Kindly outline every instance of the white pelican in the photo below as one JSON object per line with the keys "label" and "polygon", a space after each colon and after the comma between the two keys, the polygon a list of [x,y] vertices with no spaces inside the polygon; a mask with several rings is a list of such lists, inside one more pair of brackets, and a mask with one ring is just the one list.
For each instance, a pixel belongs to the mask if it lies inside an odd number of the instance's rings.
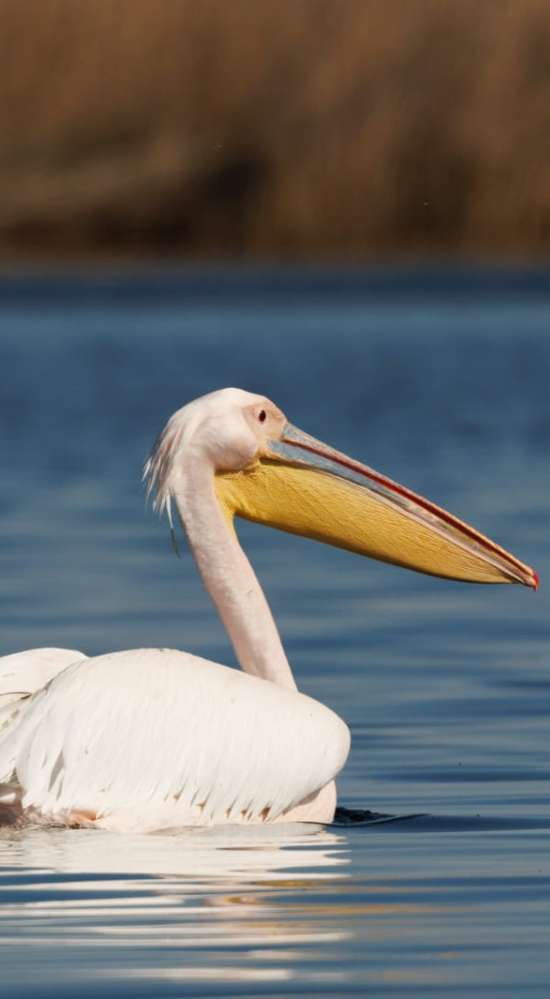
{"label": "white pelican", "polygon": [[243,672],[177,650],[140,649],[87,658],[75,651],[39,649],[0,659],[0,779],[4,806],[40,820],[124,830],[264,821],[332,821],[336,803],[335,778],[347,759],[350,737],[346,724],[328,708],[298,691],[271,612],[252,568],[240,546],[232,523],[236,515],[429,574],[486,583],[519,583],[536,588],[538,580],[533,570],[465,523],[406,488],[296,429],[267,397],[227,388],[194,400],[174,414],[157,440],[144,472],[157,510],[167,512],[171,525],[174,502],[204,584],[221,616]]}

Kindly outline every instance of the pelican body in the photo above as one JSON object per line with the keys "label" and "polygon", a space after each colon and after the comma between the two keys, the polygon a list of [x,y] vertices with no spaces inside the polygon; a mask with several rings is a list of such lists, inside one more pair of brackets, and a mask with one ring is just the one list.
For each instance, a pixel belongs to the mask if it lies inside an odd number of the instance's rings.
{"label": "pelican body", "polygon": [[269,399],[237,389],[223,389],[193,401],[172,415],[146,462],[144,476],[158,512],[167,513],[172,531],[174,509],[179,517],[202,580],[224,624],[241,667],[239,671],[172,649],[138,649],[88,658],[75,650],[37,649],[0,659],[0,810],[40,821],[138,831],[176,826],[289,821],[331,822],[336,804],[335,778],[346,761],[351,740],[346,723],[327,707],[299,692],[265,596],[237,537],[233,519],[238,516],[425,573],[481,583],[518,583],[537,588],[535,571],[458,518],[379,473],[296,429]]}

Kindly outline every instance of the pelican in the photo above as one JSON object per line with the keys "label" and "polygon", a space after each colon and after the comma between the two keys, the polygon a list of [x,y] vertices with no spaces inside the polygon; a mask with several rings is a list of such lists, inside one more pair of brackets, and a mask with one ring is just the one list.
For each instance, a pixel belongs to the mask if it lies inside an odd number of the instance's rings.
{"label": "pelican", "polygon": [[173,532],[173,510],[177,511],[200,575],[235,649],[240,671],[177,650],[137,649],[87,658],[76,650],[37,649],[0,659],[0,804],[36,821],[137,831],[180,826],[272,822],[331,822],[336,806],[335,778],[348,757],[350,737],[346,723],[327,707],[299,691],[264,594],[234,531],[235,515],[435,576],[485,583],[518,583],[537,588],[537,574],[493,541],[428,500],[296,428],[269,398],[229,387],[196,399],[174,413],[157,440],[143,472],[156,509],[167,514]]}

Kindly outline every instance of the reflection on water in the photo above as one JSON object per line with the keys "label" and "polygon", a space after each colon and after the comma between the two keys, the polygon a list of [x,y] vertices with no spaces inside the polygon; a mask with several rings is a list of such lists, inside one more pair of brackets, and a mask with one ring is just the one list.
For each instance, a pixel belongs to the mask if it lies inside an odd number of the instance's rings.
{"label": "reflection on water", "polygon": [[371,809],[394,817],[380,822],[346,821],[330,828],[275,827],[126,837],[86,830],[6,829],[0,833],[0,992],[7,997],[237,995],[387,995],[547,999],[550,974],[550,720],[549,681],[550,475],[550,287],[546,273],[437,272],[353,274],[154,274],[136,279],[0,279],[0,407],[3,471],[0,492],[2,652],[43,644],[79,648],[88,653],[143,646],[182,647],[213,660],[232,662],[232,654],[184,548],[180,561],[172,557],[166,533],[145,510],[138,469],[168,413],[198,394],[229,383],[267,393],[298,425],[461,514],[540,571],[541,589],[537,596],[515,587],[471,587],[422,577],[250,524],[238,528],[270,599],[301,688],[341,713],[352,729],[352,754],[339,780],[340,802],[349,809]]}
{"label": "reflection on water", "polygon": [[316,951],[345,939],[350,932],[335,928],[331,901],[348,877],[349,852],[344,837],[319,826],[295,826],[251,829],[189,830],[146,836],[127,836],[84,830],[29,830],[4,834],[0,841],[2,908],[2,977],[5,987],[37,986],[36,966],[26,966],[25,957],[33,947],[42,970],[47,964],[49,985],[68,990],[69,983],[97,981],[115,975],[117,982],[152,979],[164,981],[284,982],[294,978],[293,964],[311,948]]}
{"label": "reflection on water", "polygon": [[269,985],[269,995],[327,994],[400,985],[409,990],[452,986],[452,994],[492,996],[535,978],[533,995],[545,995],[543,986],[550,896],[549,832],[483,833],[424,824],[411,836],[414,821],[341,830],[295,826],[253,829],[195,830],[145,836],[128,836],[85,830],[5,831],[0,840],[0,924],[2,983],[6,995],[42,996],[45,981],[52,995],[96,994],[98,988],[107,995],[259,994]]}
{"label": "reflection on water", "polygon": [[[197,828],[181,829],[148,835],[122,835],[101,831],[28,828],[20,832],[4,831],[0,843],[0,859],[1,863],[53,868],[67,874],[98,871],[109,873],[141,874],[151,876],[173,875],[187,879],[204,876],[205,881],[225,876],[233,880],[242,876],[244,882],[269,875],[270,879],[277,880],[294,868],[337,868],[347,863],[344,837],[322,825],[296,824],[251,827],[229,826],[204,829]],[[314,878],[337,876],[336,872],[316,870]]]}

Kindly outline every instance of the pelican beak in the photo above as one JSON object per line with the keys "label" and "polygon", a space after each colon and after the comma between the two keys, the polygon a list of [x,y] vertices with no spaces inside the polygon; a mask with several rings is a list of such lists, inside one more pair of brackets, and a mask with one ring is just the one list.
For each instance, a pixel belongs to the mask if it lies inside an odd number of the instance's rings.
{"label": "pelican beak", "polygon": [[216,475],[217,494],[231,519],[235,515],[308,537],[373,558],[433,575],[467,581],[489,583],[519,583],[537,589],[538,578],[535,572],[494,542],[440,507],[370,468],[329,447],[287,423],[280,438],[268,442],[258,461],[248,471]]}

